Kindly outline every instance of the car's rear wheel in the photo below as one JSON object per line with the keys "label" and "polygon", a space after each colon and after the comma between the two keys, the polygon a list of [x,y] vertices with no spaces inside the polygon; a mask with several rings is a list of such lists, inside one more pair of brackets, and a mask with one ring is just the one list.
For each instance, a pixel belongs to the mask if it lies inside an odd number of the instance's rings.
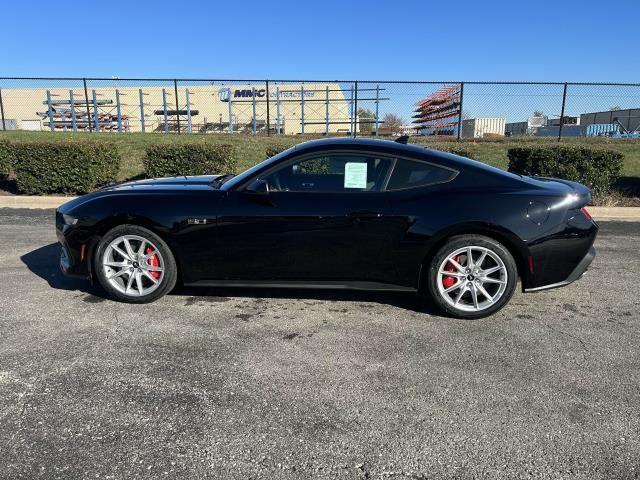
{"label": "car's rear wheel", "polygon": [[173,289],[176,283],[177,271],[175,260],[167,244],[158,236],[147,229],[133,225],[121,225],[107,232],[98,245],[94,260],[94,272],[100,284],[110,296],[118,300],[131,303],[145,303],[153,301],[164,295]]}
{"label": "car's rear wheel", "polygon": [[490,238],[479,235],[462,235],[451,238],[436,254],[431,261],[428,273],[427,286],[430,296],[438,307],[446,313],[459,318],[481,318],[497,312],[508,302],[515,290],[517,283],[517,267],[512,255],[502,244]]}

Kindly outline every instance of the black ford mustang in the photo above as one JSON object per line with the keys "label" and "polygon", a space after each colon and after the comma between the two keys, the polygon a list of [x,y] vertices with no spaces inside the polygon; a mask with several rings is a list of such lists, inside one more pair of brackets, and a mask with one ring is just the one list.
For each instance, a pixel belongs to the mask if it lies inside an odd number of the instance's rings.
{"label": "black ford mustang", "polygon": [[238,175],[204,176],[151,179],[110,186],[61,205],[56,214],[56,229],[61,248],[60,266],[66,274],[96,278],[111,297],[125,302],[151,302],[172,290],[178,280],[186,285],[336,288],[418,292],[429,295],[444,312],[457,317],[474,318],[494,313],[508,302],[520,277],[523,290],[529,292],[565,285],[581,277],[596,253],[592,247],[598,228],[583,206],[591,199],[589,189],[577,183],[555,179],[521,177],[462,157],[392,141],[342,138],[310,141],[283,152]]}

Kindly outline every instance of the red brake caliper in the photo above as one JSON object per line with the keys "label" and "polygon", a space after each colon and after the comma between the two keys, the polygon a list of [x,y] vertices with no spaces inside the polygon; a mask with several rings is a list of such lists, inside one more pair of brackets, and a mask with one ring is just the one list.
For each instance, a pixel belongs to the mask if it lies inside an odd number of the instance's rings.
{"label": "red brake caliper", "polygon": [[[442,281],[443,287],[446,288],[452,287],[455,283],[456,279],[452,276],[443,276]],[[448,261],[446,268],[445,266],[445,271],[451,272],[455,272],[456,268],[449,262]],[[454,256],[453,260],[459,263],[459,256]]]}
{"label": "red brake caliper", "polygon": [[[149,266],[158,267],[160,266],[159,261],[159,260],[156,254],[154,254],[154,255],[148,258],[147,262]],[[149,274],[150,275],[157,280],[160,276],[160,272],[156,271],[150,271]],[[147,255],[151,254],[154,250],[149,246],[146,251]]]}

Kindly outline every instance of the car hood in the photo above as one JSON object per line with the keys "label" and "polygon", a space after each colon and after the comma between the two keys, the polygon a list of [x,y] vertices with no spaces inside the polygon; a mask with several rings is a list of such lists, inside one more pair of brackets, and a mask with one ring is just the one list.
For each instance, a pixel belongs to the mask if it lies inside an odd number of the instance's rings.
{"label": "car hood", "polygon": [[146,179],[121,183],[107,186],[102,189],[102,191],[129,190],[156,190],[160,189],[165,190],[178,190],[200,188],[205,187],[210,188],[213,180],[221,175],[200,175],[198,176],[181,176]]}
{"label": "car hood", "polygon": [[120,183],[107,186],[97,191],[73,199],[65,203],[58,208],[58,212],[66,213],[90,201],[101,198],[131,194],[160,193],[165,192],[171,194],[175,194],[181,191],[186,191],[205,190],[210,191],[215,188],[212,185],[212,181],[221,175],[202,175],[198,176],[182,176],[147,179]]}

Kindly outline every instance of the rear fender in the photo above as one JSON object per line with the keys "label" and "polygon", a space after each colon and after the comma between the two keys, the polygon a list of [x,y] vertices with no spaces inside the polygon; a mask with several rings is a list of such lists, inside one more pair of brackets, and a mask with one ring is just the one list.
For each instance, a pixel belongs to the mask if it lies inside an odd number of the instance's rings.
{"label": "rear fender", "polygon": [[438,250],[444,246],[448,239],[454,236],[473,234],[482,235],[493,239],[504,245],[513,257],[516,263],[524,287],[529,284],[530,274],[528,264],[529,250],[526,244],[519,237],[509,230],[499,226],[480,222],[467,222],[450,226],[441,230],[434,234],[424,255],[421,270],[419,281],[419,288],[423,288],[424,278],[423,273]]}

